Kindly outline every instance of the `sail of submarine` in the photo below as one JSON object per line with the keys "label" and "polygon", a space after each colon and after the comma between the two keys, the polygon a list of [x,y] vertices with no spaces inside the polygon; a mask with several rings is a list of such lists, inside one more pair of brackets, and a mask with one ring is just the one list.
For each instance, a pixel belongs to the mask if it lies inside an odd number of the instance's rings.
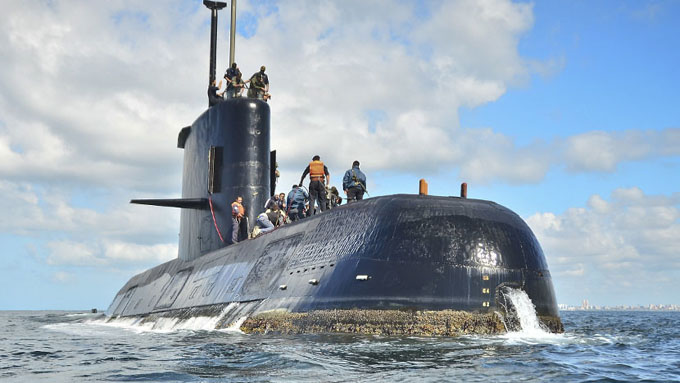
{"label": "sail of submarine", "polygon": [[[505,331],[502,319],[496,314],[508,286],[524,290],[531,299],[544,326],[554,332],[563,332],[549,270],[539,243],[525,222],[515,213],[495,202],[458,197],[401,194],[376,197],[341,206],[282,227],[265,235],[229,246],[231,215],[230,202],[242,195],[248,214],[247,222],[255,222],[255,207],[262,206],[274,191],[273,174],[274,153],[270,151],[270,107],[265,101],[248,98],[232,98],[208,108],[191,125],[180,130],[177,146],[185,151],[181,199],[134,200],[130,202],[181,208],[179,257],[133,276],[119,291],[106,312],[110,321],[121,317],[152,321],[169,316],[181,320],[197,316],[221,316],[215,328],[226,328],[247,316],[239,327],[246,332],[349,332],[375,334],[454,335],[465,333],[500,333]],[[226,3],[203,1],[212,13],[210,83],[215,77],[217,11]],[[234,32],[234,0],[232,0],[232,43]]]}

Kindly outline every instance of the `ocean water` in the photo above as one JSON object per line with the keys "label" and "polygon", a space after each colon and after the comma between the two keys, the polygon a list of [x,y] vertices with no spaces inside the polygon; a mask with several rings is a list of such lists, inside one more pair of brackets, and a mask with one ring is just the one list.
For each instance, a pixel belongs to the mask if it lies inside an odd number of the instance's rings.
{"label": "ocean water", "polygon": [[613,382],[656,381],[661,382],[680,381],[680,312],[561,312],[566,331],[562,334],[551,334],[536,330],[515,332],[500,336],[466,336],[455,338],[364,336],[346,335],[245,335],[236,330],[210,331],[211,318],[198,318],[179,327],[176,322],[157,325],[155,329],[134,325],[132,321],[106,325],[97,314],[45,311],[0,311],[0,381],[23,382],[157,381],[162,382],[384,382],[437,382],[441,381],[488,382],[544,381],[559,382],[609,381]]}

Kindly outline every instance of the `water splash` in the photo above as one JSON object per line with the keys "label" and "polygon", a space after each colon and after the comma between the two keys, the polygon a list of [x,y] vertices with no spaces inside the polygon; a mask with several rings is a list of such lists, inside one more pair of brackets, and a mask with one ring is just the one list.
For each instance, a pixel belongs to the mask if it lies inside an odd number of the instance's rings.
{"label": "water splash", "polygon": [[244,334],[244,332],[240,330],[241,325],[248,319],[248,316],[243,316],[239,318],[229,326],[225,328],[220,330],[220,331],[227,332],[232,332]]}
{"label": "water splash", "polygon": [[[235,302],[226,306],[218,315],[212,316],[195,316],[186,318],[174,317],[161,317],[151,320],[137,317],[131,318],[101,318],[84,322],[87,324],[101,326],[114,327],[138,333],[147,332],[166,333],[183,330],[196,331],[211,331],[215,330],[220,322],[239,306],[239,303]],[[239,325],[247,318],[243,318],[235,322]]]}
{"label": "water splash", "polygon": [[500,304],[504,308],[505,314],[501,313],[507,330],[510,337],[524,337],[541,338],[554,336],[540,321],[536,314],[535,306],[525,291],[519,289],[508,287],[502,288],[502,296],[505,300]]}

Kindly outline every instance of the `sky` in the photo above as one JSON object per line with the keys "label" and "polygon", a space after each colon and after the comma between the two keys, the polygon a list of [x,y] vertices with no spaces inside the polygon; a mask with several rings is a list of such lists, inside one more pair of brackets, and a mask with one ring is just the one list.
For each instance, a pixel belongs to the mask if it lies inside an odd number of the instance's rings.
{"label": "sky", "polygon": [[[318,153],[329,167],[332,185],[340,185],[342,174],[356,158],[367,175],[370,196],[417,192],[420,177],[428,181],[430,195],[459,195],[460,182],[468,182],[469,198],[492,200],[513,210],[527,222],[543,247],[559,304],[580,305],[583,298],[596,305],[680,304],[680,80],[677,68],[680,58],[680,3],[676,1],[620,1],[396,0],[392,1],[240,0],[237,7],[236,61],[246,77],[266,64],[271,94],[272,149],[277,150],[282,186],[295,184],[312,156]],[[0,310],[106,308],[130,276],[177,256],[179,209],[129,205],[131,198],[176,198],[181,196],[182,150],[175,147],[179,129],[192,123],[207,107],[210,12],[198,1],[145,2],[120,0],[103,2],[46,0],[33,2],[3,1],[0,34],[0,250]],[[218,43],[218,79],[228,64],[229,9],[220,12]]]}

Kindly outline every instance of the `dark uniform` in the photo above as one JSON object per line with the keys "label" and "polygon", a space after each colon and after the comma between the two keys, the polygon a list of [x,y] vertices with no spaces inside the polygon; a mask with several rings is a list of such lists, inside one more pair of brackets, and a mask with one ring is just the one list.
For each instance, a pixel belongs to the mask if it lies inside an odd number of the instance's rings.
{"label": "dark uniform", "polygon": [[234,86],[244,82],[239,78],[241,73],[235,63],[226,70],[224,77],[227,81],[227,87],[226,89],[228,97],[231,98],[235,97],[240,93],[240,88]]}
{"label": "dark uniform", "polygon": [[342,201],[342,197],[340,197],[339,193],[336,187],[334,185],[328,192],[328,196],[329,200],[327,204],[329,208],[333,208],[338,206],[341,205]]}
{"label": "dark uniform", "polygon": [[347,203],[351,202],[361,200],[363,199],[363,195],[366,190],[366,176],[359,168],[358,162],[354,163],[352,169],[347,170],[343,178],[343,189],[347,194]]}
{"label": "dark uniform", "polygon": [[209,106],[213,106],[219,103],[223,100],[222,96],[217,93],[219,89],[216,85],[210,85],[208,89]]}
{"label": "dark uniform", "polygon": [[263,66],[260,71],[253,74],[249,80],[250,86],[248,93],[248,97],[251,98],[264,99],[266,88],[269,83],[268,77],[265,73],[265,67]]}
{"label": "dark uniform", "polygon": [[233,78],[235,78],[240,72],[240,71],[237,67],[233,66],[227,69],[225,73],[224,78],[231,82]]}
{"label": "dark uniform", "polygon": [[300,182],[300,186],[308,173],[310,177],[309,191],[310,197],[309,215],[315,214],[314,204],[316,200],[321,211],[326,211],[326,191],[325,187],[328,181],[329,173],[327,168],[321,160],[320,159],[311,161],[303,173]]}
{"label": "dark uniform", "polygon": [[245,85],[244,81],[243,81],[240,73],[239,72],[232,80],[229,84],[228,88],[227,89],[227,94],[228,94],[230,98],[234,98],[241,97],[241,92]]}

